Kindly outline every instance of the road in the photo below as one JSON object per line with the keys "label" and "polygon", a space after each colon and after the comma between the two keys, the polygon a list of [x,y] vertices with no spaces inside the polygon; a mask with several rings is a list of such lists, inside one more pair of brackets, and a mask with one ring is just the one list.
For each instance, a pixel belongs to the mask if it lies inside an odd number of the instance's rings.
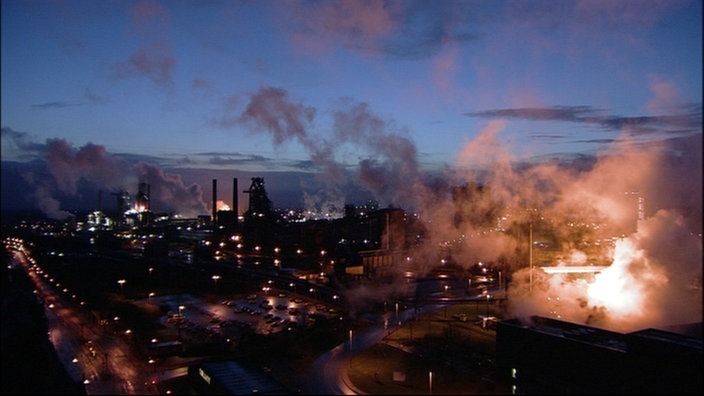
{"label": "road", "polygon": [[132,395],[158,394],[156,387],[152,385],[153,375],[147,367],[147,362],[142,363],[134,357],[131,349],[124,340],[114,335],[76,308],[68,292],[61,293],[59,284],[55,288],[40,274],[31,269],[31,260],[23,250],[14,250],[13,260],[24,267],[34,281],[38,296],[44,300],[50,341],[52,342],[61,362],[75,381],[83,381],[87,394],[121,394]]}
{"label": "road", "polygon": [[354,334],[351,330],[347,340],[319,357],[314,363],[311,369],[309,389],[313,394],[327,394],[350,395],[365,394],[362,390],[356,389],[349,379],[347,371],[352,357],[380,342],[389,332],[389,322],[398,325],[411,319],[417,315],[434,311],[440,308],[442,304],[431,304],[416,308],[409,308],[398,312],[398,316],[395,312],[390,312],[371,318],[374,324],[360,334]]}

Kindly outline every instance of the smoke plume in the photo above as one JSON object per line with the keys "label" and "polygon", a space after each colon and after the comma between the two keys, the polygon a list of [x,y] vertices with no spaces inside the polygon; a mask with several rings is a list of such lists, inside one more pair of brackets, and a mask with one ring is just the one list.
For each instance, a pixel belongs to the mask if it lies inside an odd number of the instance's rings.
{"label": "smoke plume", "polygon": [[139,182],[147,183],[150,187],[150,207],[152,211],[168,213],[177,213],[190,217],[209,213],[202,199],[202,190],[198,184],[185,185],[179,175],[165,173],[159,166],[144,162],[130,163],[118,156],[108,154],[104,146],[89,143],[77,149],[62,139],[51,139],[40,149],[47,164],[47,171],[50,177],[39,177],[32,172],[25,173],[24,178],[34,190],[33,196],[38,206],[48,217],[61,220],[66,218],[70,213],[61,207],[60,200],[55,197],[60,194],[70,197],[78,197],[83,194],[81,186],[87,184],[97,189],[113,192],[125,191],[135,196]]}
{"label": "smoke plume", "polygon": [[[409,270],[423,277],[443,263],[442,259],[451,256],[453,262],[466,269],[481,261],[494,264],[510,273],[508,316],[525,317],[536,314],[625,331],[643,327],[701,321],[702,236],[702,134],[681,138],[636,144],[625,126],[622,138],[588,161],[551,160],[538,163],[519,163],[499,137],[506,125],[504,120],[492,121],[459,151],[457,165],[443,176],[450,184],[442,185],[420,172],[416,147],[403,130],[371,112],[366,104],[343,98],[333,112],[332,138],[311,135],[316,110],[294,102],[282,89],[266,88],[254,95],[239,119],[271,134],[276,145],[292,139],[304,146],[332,191],[337,191],[346,174],[382,204],[410,210],[422,226],[423,240],[409,252],[409,260],[391,271],[395,280],[383,289],[358,288],[347,292],[357,301],[383,299],[407,288],[403,274]],[[540,270],[541,266],[598,264],[607,267],[591,280],[568,275],[550,275]],[[340,165],[341,152],[350,146],[368,154],[355,164]],[[536,265],[530,270],[529,251],[538,245]],[[618,287],[602,285],[616,281]],[[535,230],[535,241],[528,238]],[[614,295],[604,297],[604,290]]]}

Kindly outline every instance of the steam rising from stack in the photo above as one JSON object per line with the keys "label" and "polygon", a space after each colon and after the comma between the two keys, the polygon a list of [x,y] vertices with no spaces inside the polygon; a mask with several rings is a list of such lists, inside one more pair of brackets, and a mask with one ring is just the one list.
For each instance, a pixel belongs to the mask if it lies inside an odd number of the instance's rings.
{"label": "steam rising from stack", "polygon": [[[497,137],[506,128],[505,120],[492,121],[459,151],[456,168],[445,175],[448,185],[425,177],[418,169],[418,155],[414,145],[401,130],[370,113],[367,105],[343,98],[334,112],[333,139],[309,135],[307,128],[314,120],[315,110],[290,100],[286,91],[276,88],[264,88],[252,96],[239,121],[271,135],[275,146],[289,140],[297,140],[308,152],[328,187],[325,193],[331,201],[345,180],[350,179],[374,195],[382,205],[390,205],[416,211],[427,228],[424,246],[414,251],[413,270],[422,276],[438,263],[438,247],[453,243],[453,256],[458,263],[469,266],[481,261],[500,263],[517,271],[510,287],[512,298],[508,314],[527,317],[532,314],[557,315],[577,321],[622,330],[687,322],[700,322],[702,317],[702,134],[639,145],[628,144],[630,131],[625,126],[623,139],[589,161],[576,162],[554,161],[520,166]],[[522,269],[528,266],[527,258],[522,256],[520,246],[526,238],[501,232],[488,232],[480,216],[497,207],[509,217],[502,220],[505,228],[529,223],[536,214],[548,219],[571,219],[588,224],[608,224],[612,233],[622,239],[614,248],[613,254],[627,252],[619,244],[630,243],[632,253],[613,258],[612,267],[619,268],[630,278],[623,290],[642,290],[638,314],[618,312],[616,308],[589,296],[586,290],[555,277],[542,283],[543,293],[526,294],[527,280]],[[403,267],[397,275],[398,282],[383,290],[356,289],[349,291],[349,301],[378,300],[392,295],[406,283],[401,274],[410,268]],[[357,144],[369,157],[361,159],[348,178],[344,167],[335,161],[335,149]],[[565,265],[584,264],[568,262],[570,257],[581,257],[569,227],[555,228]],[[449,185],[459,186],[476,182],[486,186],[486,193],[472,196],[472,202],[453,202],[449,194]],[[622,197],[626,191],[637,191],[650,202],[647,209],[639,208],[638,217],[645,227],[641,230],[632,229],[634,206]],[[456,223],[458,204],[469,215],[462,223]],[[559,310],[554,306],[555,296],[560,296]],[[678,297],[679,303],[666,296]],[[607,278],[609,270],[600,276]]]}

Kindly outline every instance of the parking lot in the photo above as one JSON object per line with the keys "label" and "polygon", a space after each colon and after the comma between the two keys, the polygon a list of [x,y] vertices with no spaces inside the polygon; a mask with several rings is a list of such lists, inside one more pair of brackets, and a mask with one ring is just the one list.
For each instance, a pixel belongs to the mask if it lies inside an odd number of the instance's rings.
{"label": "parking lot", "polygon": [[284,331],[291,331],[300,327],[309,327],[322,318],[328,319],[340,317],[340,313],[336,308],[290,293],[273,290],[223,299],[216,301],[209,301],[186,294],[156,296],[137,302],[138,305],[152,304],[167,312],[159,319],[164,327],[159,339],[151,340],[157,343],[178,339],[183,342],[184,346],[214,343],[234,344],[247,334],[261,334],[268,335]]}

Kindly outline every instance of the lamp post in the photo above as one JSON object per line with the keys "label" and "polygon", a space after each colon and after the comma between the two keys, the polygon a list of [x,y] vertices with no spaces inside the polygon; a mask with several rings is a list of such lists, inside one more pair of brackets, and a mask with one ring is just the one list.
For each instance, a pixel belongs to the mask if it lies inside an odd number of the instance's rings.
{"label": "lamp post", "polygon": [[124,291],[124,285],[126,282],[126,280],[124,279],[120,279],[116,282],[120,285],[121,293],[125,292]]}
{"label": "lamp post", "polygon": [[429,373],[429,394],[432,394],[432,378],[433,374],[431,370]]}
{"label": "lamp post", "polygon": [[214,282],[216,291],[217,291],[217,281],[221,278],[220,275],[216,275],[218,274],[214,275],[213,274],[212,278]]}

